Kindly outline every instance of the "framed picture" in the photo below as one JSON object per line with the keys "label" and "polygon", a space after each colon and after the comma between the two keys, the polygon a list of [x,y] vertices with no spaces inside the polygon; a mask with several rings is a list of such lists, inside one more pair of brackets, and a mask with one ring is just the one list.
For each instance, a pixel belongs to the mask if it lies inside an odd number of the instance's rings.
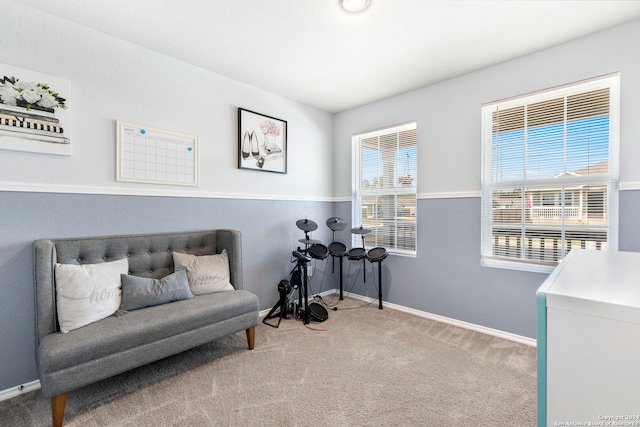
{"label": "framed picture", "polygon": [[5,64],[0,64],[0,149],[71,156],[70,128],[70,80]]}
{"label": "framed picture", "polygon": [[121,181],[162,184],[198,186],[198,137],[191,135],[124,122],[117,120],[117,181]]}
{"label": "framed picture", "polygon": [[287,122],[283,120],[261,114],[244,109],[238,107],[238,167],[242,169],[249,169],[287,174]]}

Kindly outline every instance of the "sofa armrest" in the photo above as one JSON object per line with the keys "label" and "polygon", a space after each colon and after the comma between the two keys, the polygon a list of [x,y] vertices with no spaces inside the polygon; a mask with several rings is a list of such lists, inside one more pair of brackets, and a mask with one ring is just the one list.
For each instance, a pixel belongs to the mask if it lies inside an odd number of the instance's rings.
{"label": "sofa armrest", "polygon": [[217,235],[217,251],[220,252],[224,249],[226,249],[229,260],[230,276],[230,280],[235,289],[238,290],[243,289],[242,253],[242,241],[240,231],[225,229],[220,229],[216,231]]}
{"label": "sofa armrest", "polygon": [[34,290],[36,341],[36,347],[44,336],[57,332],[57,327],[56,298],[54,276],[54,268],[56,261],[56,253],[53,241],[49,240],[38,240],[34,242],[33,250],[34,272]]}

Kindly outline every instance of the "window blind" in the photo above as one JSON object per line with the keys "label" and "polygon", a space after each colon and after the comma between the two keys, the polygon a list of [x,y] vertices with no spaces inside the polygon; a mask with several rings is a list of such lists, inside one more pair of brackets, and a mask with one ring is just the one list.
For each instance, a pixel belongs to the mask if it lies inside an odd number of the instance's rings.
{"label": "window blind", "polygon": [[553,267],[573,248],[600,250],[617,249],[618,132],[619,112],[619,76],[615,74],[483,106],[482,258],[483,264],[537,270],[534,266]]}
{"label": "window blind", "polygon": [[[369,228],[373,231],[365,236],[365,248],[384,247],[391,253],[408,254],[416,254],[417,212],[417,139],[416,122],[370,132],[354,136],[354,177],[353,226]],[[353,235],[352,247],[362,247],[361,235]]]}

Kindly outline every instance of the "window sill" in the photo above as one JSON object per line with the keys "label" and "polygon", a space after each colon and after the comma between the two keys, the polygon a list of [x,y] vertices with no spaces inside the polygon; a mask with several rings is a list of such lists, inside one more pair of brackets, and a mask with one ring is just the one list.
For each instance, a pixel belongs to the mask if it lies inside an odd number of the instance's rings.
{"label": "window sill", "polygon": [[514,270],[549,274],[557,267],[553,266],[524,262],[512,261],[490,258],[482,258],[481,263],[482,266],[487,267],[507,269]]}
{"label": "window sill", "polygon": [[389,255],[406,257],[415,258],[417,257],[417,252],[412,252],[408,251],[404,252],[394,251],[389,251]]}

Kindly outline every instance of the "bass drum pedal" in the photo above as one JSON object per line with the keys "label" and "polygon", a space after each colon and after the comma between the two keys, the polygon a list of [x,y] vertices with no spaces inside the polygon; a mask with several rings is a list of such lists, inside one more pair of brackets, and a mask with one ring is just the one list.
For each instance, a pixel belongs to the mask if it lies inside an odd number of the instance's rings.
{"label": "bass drum pedal", "polygon": [[309,309],[310,315],[313,320],[318,322],[322,322],[328,319],[328,311],[321,305],[315,302],[313,302],[308,305]]}

